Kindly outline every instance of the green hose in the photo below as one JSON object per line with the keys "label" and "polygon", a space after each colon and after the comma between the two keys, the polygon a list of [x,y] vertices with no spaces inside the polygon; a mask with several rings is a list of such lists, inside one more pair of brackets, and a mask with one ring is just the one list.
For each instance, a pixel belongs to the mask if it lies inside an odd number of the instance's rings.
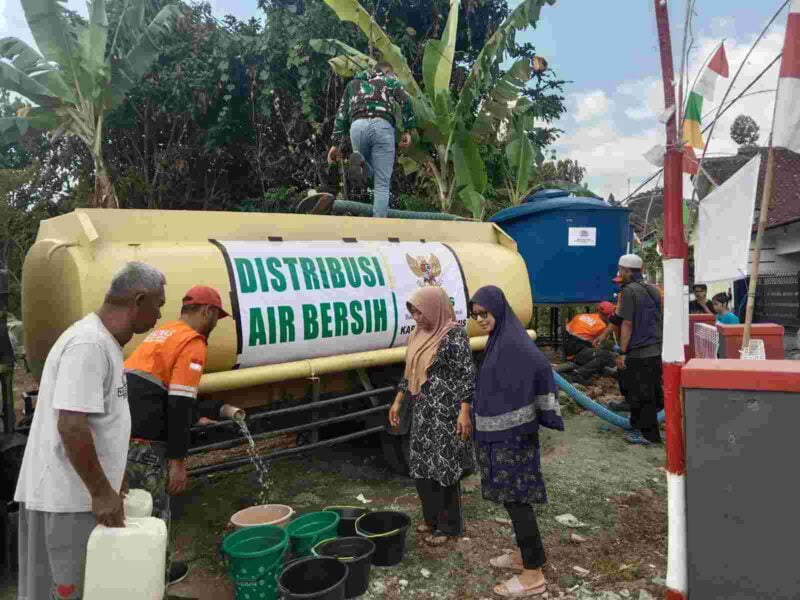
{"label": "green hose", "polygon": [[[447,221],[461,221],[466,220],[459,216],[445,213],[426,212],[416,211],[408,211],[389,209],[387,218],[404,219],[438,220]],[[373,208],[371,205],[353,201],[345,200],[336,200],[333,205],[332,212],[337,215],[349,215],[373,217]]]}

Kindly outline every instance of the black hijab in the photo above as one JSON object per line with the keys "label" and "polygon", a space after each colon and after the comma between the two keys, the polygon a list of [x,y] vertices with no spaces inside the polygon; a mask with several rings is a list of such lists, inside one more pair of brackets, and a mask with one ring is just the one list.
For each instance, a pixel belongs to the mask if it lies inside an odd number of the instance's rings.
{"label": "black hijab", "polygon": [[[525,328],[513,312],[501,289],[494,286],[480,288],[469,302],[470,313],[474,304],[481,305],[491,313],[495,320],[495,326],[489,338],[477,380],[477,385],[473,407],[476,417],[475,439],[481,441],[496,441],[504,439],[515,433],[532,433],[538,430],[539,421],[545,426],[563,430],[563,425],[558,408],[557,393],[550,362],[530,338]],[[511,421],[514,425],[508,429],[480,431],[480,417],[497,417],[518,411],[532,404],[536,404],[536,417],[526,422]]]}

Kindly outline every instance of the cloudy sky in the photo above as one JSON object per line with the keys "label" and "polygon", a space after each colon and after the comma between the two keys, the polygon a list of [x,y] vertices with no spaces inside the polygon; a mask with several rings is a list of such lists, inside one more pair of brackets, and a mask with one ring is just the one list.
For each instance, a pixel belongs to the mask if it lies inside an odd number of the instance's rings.
{"label": "cloudy sky", "polygon": [[[518,40],[532,42],[560,77],[572,81],[566,88],[568,113],[557,125],[565,131],[556,147],[559,158],[574,158],[587,168],[587,182],[594,191],[604,196],[612,193],[621,200],[656,170],[642,157],[651,147],[664,141],[664,128],[656,119],[663,109],[663,97],[653,4],[652,0],[558,0],[554,6],[543,9],[540,26],[521,35]],[[690,57],[690,79],[694,79],[696,72],[717,44],[724,38],[732,78],[758,35],[784,0],[696,0],[693,22],[694,48]],[[761,142],[765,142],[772,119],[773,93],[763,93],[744,98],[721,119],[707,148],[710,155],[732,154],[737,150],[729,135],[730,123],[739,114],[750,114],[761,127]],[[781,51],[786,19],[785,12],[776,21],[751,55],[728,98],[733,98]],[[19,0],[0,0],[0,37],[13,35],[31,41]],[[677,73],[687,0],[669,0],[673,48]],[[230,13],[242,18],[258,15],[257,0],[213,0],[212,5],[219,16]],[[777,63],[750,91],[773,90],[777,86]],[[77,0],[66,0],[67,7],[85,13],[85,3]],[[730,80],[721,80],[715,100],[720,102]],[[716,105],[705,102],[704,112]],[[510,6],[516,6],[519,0],[510,0]]]}

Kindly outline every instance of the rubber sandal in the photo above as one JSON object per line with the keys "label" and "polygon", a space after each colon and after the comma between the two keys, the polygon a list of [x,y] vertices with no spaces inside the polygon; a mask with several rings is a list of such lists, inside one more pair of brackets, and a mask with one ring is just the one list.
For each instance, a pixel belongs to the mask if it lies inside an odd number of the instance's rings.
{"label": "rubber sandal", "polygon": [[426,523],[421,523],[423,524],[418,525],[416,529],[417,532],[423,534],[431,533],[434,531],[434,527]]}
{"label": "rubber sandal", "polygon": [[545,582],[540,585],[532,588],[527,588],[523,586],[518,576],[514,576],[509,580],[494,587],[494,593],[502,597],[509,598],[525,598],[539,596],[545,593],[547,589]]}
{"label": "rubber sandal", "polygon": [[500,569],[505,569],[510,570],[521,573],[524,568],[513,563],[512,554],[505,554],[503,555],[489,560],[491,566]]}
{"label": "rubber sandal", "polygon": [[433,534],[429,535],[424,538],[425,543],[429,545],[434,547],[441,546],[445,544],[451,539],[450,536],[445,535],[438,532],[434,532]]}

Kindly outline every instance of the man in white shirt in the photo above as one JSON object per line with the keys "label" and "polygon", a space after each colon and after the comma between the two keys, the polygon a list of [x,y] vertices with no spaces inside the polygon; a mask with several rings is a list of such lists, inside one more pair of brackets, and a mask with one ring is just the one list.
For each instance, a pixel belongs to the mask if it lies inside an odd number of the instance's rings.
{"label": "man in white shirt", "polygon": [[161,316],[160,309],[164,302],[164,276],[159,270],[142,263],[130,262],[114,277],[101,307],[74,324],[61,335],[49,352],[43,372],[35,411],[14,499],[19,503],[19,600],[73,600],[81,597],[84,566],[89,535],[98,523],[111,527],[124,527],[122,493],[125,489],[124,477],[131,425],[122,348],[134,335],[150,330]]}

